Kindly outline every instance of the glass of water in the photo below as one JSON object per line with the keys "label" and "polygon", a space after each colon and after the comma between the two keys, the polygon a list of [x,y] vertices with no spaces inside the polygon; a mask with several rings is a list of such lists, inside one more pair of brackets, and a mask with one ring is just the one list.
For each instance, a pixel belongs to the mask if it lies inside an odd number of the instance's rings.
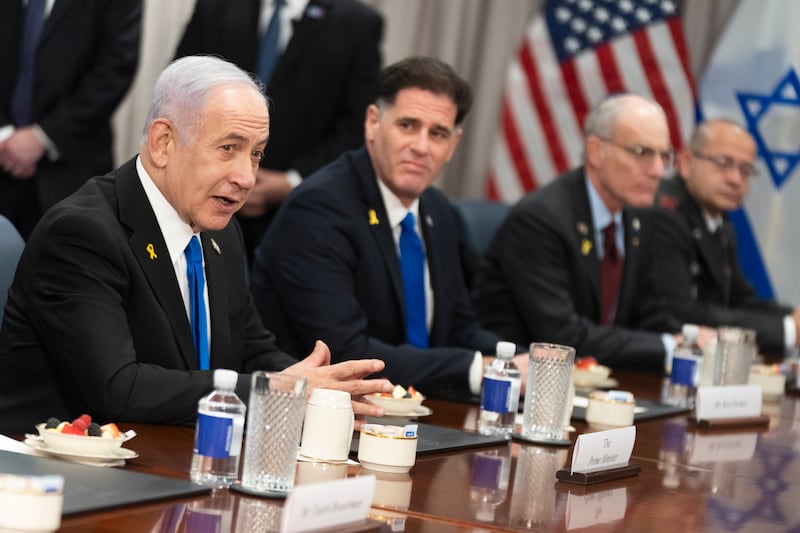
{"label": "glass of water", "polygon": [[530,440],[561,441],[564,435],[564,421],[570,395],[575,349],[571,347],[548,343],[531,343],[522,431],[522,436]]}
{"label": "glass of water", "polygon": [[293,489],[298,449],[300,442],[306,399],[307,379],[285,374],[261,371],[257,371],[252,374],[252,383],[248,408],[245,448],[241,486],[243,490],[264,495],[285,496]]}
{"label": "glass of water", "polygon": [[755,358],[757,350],[756,345],[756,334],[755,330],[736,327],[723,327],[718,328],[717,350],[714,373],[714,385],[743,385],[748,383],[751,366]]}

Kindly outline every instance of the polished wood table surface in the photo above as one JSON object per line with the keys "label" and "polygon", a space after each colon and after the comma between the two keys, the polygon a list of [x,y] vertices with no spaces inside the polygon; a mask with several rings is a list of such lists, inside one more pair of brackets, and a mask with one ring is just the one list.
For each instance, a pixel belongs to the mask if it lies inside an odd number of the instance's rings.
{"label": "polished wood table surface", "polygon": [[[377,489],[370,517],[384,523],[383,531],[436,532],[521,531],[566,531],[570,530],[667,532],[700,531],[791,531],[800,529],[800,439],[800,408],[797,397],[787,396],[765,402],[763,411],[770,416],[770,428],[702,431],[687,423],[686,414],[636,422],[637,435],[632,461],[642,466],[639,476],[586,487],[556,481],[555,472],[568,464],[572,448],[545,447],[516,443],[444,453],[420,455],[409,474],[377,474]],[[206,532],[202,521],[189,519],[193,514],[215,512],[222,516],[222,527],[213,531],[249,532],[268,531],[278,525],[282,502],[250,497],[224,490],[205,496],[159,502],[63,518],[61,532]],[[194,430],[188,428],[134,424],[138,436],[127,445],[140,453],[124,467],[134,471],[188,480]],[[430,399],[425,402],[434,412],[422,422],[475,431],[478,408],[474,405]],[[299,464],[298,484],[366,473],[357,466]],[[662,379],[654,375],[615,373],[622,389],[633,391],[638,398],[658,399]],[[573,420],[576,431],[569,437],[598,429]]]}

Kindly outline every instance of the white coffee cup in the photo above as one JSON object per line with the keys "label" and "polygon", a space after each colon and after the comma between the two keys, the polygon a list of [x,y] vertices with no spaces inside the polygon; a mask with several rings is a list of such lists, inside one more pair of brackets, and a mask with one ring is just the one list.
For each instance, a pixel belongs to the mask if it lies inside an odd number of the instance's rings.
{"label": "white coffee cup", "polygon": [[349,454],[354,424],[354,416],[352,408],[350,394],[343,391],[324,389],[314,389],[307,402],[300,450],[300,454],[310,459],[326,461],[346,461]]}

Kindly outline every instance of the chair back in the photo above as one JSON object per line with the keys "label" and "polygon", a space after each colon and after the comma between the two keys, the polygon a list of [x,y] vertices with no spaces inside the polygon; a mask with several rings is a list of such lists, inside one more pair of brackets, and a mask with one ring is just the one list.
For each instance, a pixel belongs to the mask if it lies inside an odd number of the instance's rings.
{"label": "chair back", "polygon": [[509,212],[511,205],[487,200],[465,199],[451,200],[459,224],[462,243],[462,260],[465,280],[470,288],[473,278],[479,266],[481,259],[488,249],[497,231]]}
{"label": "chair back", "polygon": [[17,230],[9,220],[0,215],[0,326],[2,323],[7,295],[15,274],[18,262],[24,247],[24,241]]}

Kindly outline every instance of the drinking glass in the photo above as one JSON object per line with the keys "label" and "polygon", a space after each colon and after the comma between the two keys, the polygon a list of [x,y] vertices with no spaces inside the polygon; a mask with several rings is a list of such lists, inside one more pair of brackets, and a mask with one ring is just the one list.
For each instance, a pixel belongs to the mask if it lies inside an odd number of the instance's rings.
{"label": "drinking glass", "polygon": [[252,383],[248,409],[245,451],[241,486],[244,490],[261,494],[278,496],[288,494],[292,489],[294,484],[296,460],[301,434],[306,397],[307,379],[285,374],[261,371],[257,371],[252,374]]}
{"label": "drinking glass", "polygon": [[522,436],[532,440],[559,441],[563,439],[565,414],[568,404],[571,386],[575,351],[573,347],[547,343],[531,343],[525,398]]}
{"label": "drinking glass", "polygon": [[718,328],[717,350],[714,373],[714,385],[740,385],[747,384],[749,380],[750,369],[756,354],[756,334],[754,330],[735,327],[723,327]]}

